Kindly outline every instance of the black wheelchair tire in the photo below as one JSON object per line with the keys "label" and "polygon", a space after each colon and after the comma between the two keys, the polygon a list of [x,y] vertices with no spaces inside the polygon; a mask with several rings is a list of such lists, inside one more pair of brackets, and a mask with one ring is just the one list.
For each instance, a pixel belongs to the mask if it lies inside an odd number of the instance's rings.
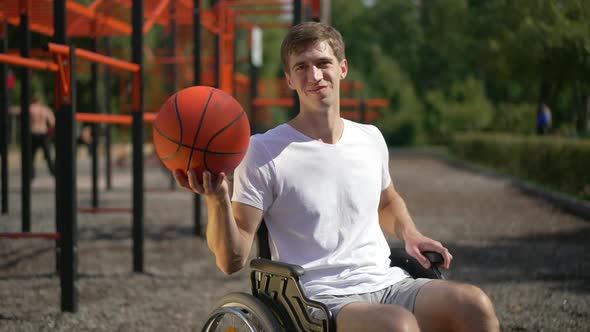
{"label": "black wheelchair tire", "polygon": [[262,301],[250,294],[239,292],[233,292],[222,297],[214,306],[209,317],[202,330],[203,332],[210,331],[211,323],[216,314],[220,314],[224,309],[231,308],[240,310],[248,313],[254,317],[262,327],[263,331],[276,332],[282,331],[283,329],[271,311]]}

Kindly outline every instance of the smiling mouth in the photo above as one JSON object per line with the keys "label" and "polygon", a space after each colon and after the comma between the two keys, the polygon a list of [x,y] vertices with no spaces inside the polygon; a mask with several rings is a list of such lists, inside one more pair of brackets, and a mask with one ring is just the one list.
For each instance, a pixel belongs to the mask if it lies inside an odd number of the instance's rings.
{"label": "smiling mouth", "polygon": [[326,86],[318,86],[320,87],[316,87],[312,89],[310,89],[310,91],[316,93],[322,91],[328,87]]}

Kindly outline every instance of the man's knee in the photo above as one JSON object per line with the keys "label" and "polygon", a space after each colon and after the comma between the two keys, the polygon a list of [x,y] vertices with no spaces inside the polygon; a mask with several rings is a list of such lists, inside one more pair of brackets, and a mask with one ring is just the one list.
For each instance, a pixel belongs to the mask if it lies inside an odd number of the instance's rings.
{"label": "man's knee", "polygon": [[493,304],[485,292],[476,286],[466,284],[462,284],[458,286],[458,290],[456,293],[457,305],[459,306],[458,310],[461,314],[460,320],[463,322],[471,322],[476,325],[483,327],[485,331],[499,331],[499,324]]}
{"label": "man's knee", "polygon": [[[395,306],[387,305],[389,310],[389,314],[384,315],[383,325],[387,331],[401,331],[405,332],[414,331],[419,331],[419,326],[417,321],[415,317],[411,312],[400,306]],[[394,313],[393,315],[390,313]]]}
{"label": "man's knee", "polygon": [[499,331],[499,325],[492,302],[486,294],[479,288],[472,285],[446,281],[436,280],[429,283],[424,286],[418,295],[416,302],[415,312],[421,327],[425,331],[433,331],[440,330],[441,326],[448,327],[448,330],[459,331]]}

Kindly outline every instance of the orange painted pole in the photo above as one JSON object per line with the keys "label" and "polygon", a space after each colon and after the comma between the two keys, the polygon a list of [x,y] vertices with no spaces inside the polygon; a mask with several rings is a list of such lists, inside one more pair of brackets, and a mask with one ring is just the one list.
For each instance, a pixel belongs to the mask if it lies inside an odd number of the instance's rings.
{"label": "orange painted pole", "polygon": [[367,99],[365,102],[367,107],[388,107],[389,105],[389,100],[385,99]]}
{"label": "orange painted pole", "polygon": [[[269,28],[282,28],[287,29],[293,26],[291,22],[258,22],[254,24],[262,29]],[[249,27],[253,24],[242,20],[238,22],[238,26],[240,27],[247,28]]]}
{"label": "orange painted pole", "polygon": [[55,63],[49,62],[17,56],[10,55],[4,54],[0,54],[0,62],[18,66],[30,68],[35,69],[46,70],[54,72],[58,72],[58,67]]}
{"label": "orange painted pole", "polygon": [[58,233],[0,233],[0,238],[17,239],[35,239],[33,238],[42,239],[48,239],[59,240],[60,238],[60,234]]}
{"label": "orange painted pole", "polygon": [[289,14],[293,12],[294,11],[290,8],[278,8],[272,9],[274,8],[262,9],[237,8],[236,10],[238,14],[243,15],[276,15]]}
{"label": "orange painted pole", "polygon": [[116,124],[125,125],[131,125],[132,119],[130,115],[115,115],[111,114],[89,113],[76,113],[76,120],[81,122],[96,123]]}
{"label": "orange painted pole", "polygon": [[[120,69],[131,72],[138,72],[140,68],[137,64],[102,55],[97,53],[81,49],[75,49],[76,56],[90,61],[98,63],[107,65],[114,68]],[[48,48],[49,52],[57,54],[67,55],[70,49],[68,46],[52,43],[48,43]]]}
{"label": "orange painted pole", "polygon": [[261,0],[263,1],[249,1],[231,2],[231,6],[233,7],[254,6],[285,6],[290,4],[278,1],[267,1]]}
{"label": "orange painted pole", "polygon": [[[81,17],[77,17],[75,21],[69,25],[68,30],[68,34],[72,34],[72,31],[76,31],[80,25],[84,23],[86,21]],[[92,13],[96,15],[96,8],[105,0],[95,0],[88,8]]]}
{"label": "orange painted pole", "polygon": [[[117,124],[120,125],[132,125],[132,115],[115,115],[111,114],[91,113],[76,113],[76,120],[80,122],[95,123]],[[154,113],[144,113],[143,118],[145,122],[153,122],[158,114]]]}
{"label": "orange painted pole", "polygon": [[130,35],[132,30],[130,25],[124,22],[101,14],[96,12],[81,4],[75,2],[71,0],[67,1],[67,9],[73,13],[81,15],[89,19],[94,20],[100,24],[104,24],[126,35]]}
{"label": "orange painted pole", "polygon": [[153,12],[151,17],[144,23],[143,28],[143,32],[144,34],[148,33],[155,23],[157,19],[159,19],[162,14],[163,14],[165,9],[167,8],[171,1],[169,0],[163,0],[165,1],[160,1],[157,7],[156,8]]}

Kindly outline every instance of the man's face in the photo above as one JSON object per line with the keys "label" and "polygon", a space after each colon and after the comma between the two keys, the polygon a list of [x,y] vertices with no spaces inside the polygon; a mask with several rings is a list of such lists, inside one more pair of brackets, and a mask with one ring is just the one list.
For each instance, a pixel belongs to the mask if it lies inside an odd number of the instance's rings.
{"label": "man's face", "polygon": [[317,43],[298,54],[291,54],[289,57],[289,69],[286,75],[287,82],[290,88],[297,91],[302,106],[316,108],[324,108],[331,105],[339,99],[339,92],[340,80],[344,79],[347,73],[348,66],[346,58],[339,62],[335,56],[332,49],[326,41]]}

